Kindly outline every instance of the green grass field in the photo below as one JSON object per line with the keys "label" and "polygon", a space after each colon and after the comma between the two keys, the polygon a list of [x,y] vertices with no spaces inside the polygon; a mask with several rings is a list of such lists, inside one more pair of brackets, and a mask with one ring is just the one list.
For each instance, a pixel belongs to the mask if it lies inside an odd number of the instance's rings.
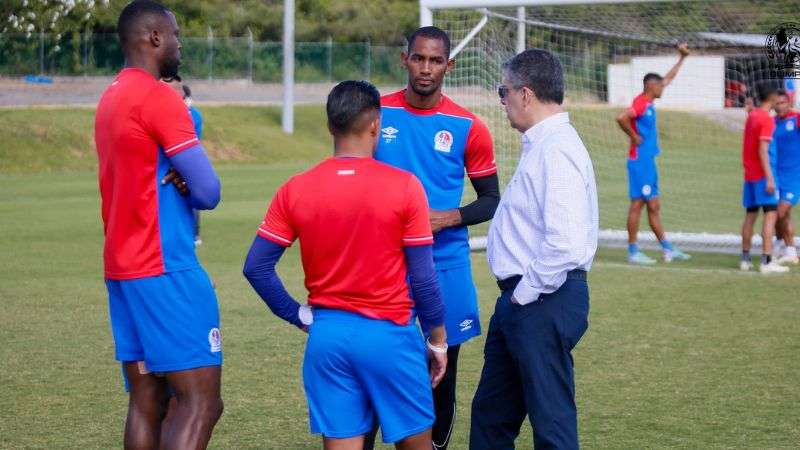
{"label": "green grass field", "polygon": [[[800,357],[800,299],[797,295],[800,272],[770,278],[736,271],[736,257],[697,255],[691,262],[645,268],[627,266],[620,251],[602,250],[590,275],[591,301],[590,329],[575,351],[580,428],[584,448],[657,448],[796,448],[800,438]],[[120,447],[126,401],[112,347],[101,267],[102,233],[91,143],[91,110],[38,111],[0,111],[0,160],[0,297],[4,306],[0,318],[0,403],[0,448],[48,448],[103,449]],[[244,256],[272,193],[283,180],[325,156],[328,143],[319,108],[300,108],[296,138],[280,136],[277,112],[269,108],[205,108],[208,144],[215,156],[229,161],[218,166],[223,183],[223,201],[217,210],[203,215],[203,244],[198,253],[216,284],[220,302],[225,359],[223,386],[226,410],[212,441],[213,449],[319,449],[319,439],[309,435],[300,370],[305,335],[273,317],[240,274]],[[464,346],[461,357],[458,416],[452,449],[466,449],[470,403],[482,367],[482,337]],[[486,328],[497,293],[482,253],[475,253],[473,269]],[[302,274],[295,246],[278,267],[292,294],[303,297]],[[530,427],[524,427],[518,448],[531,448]]]}

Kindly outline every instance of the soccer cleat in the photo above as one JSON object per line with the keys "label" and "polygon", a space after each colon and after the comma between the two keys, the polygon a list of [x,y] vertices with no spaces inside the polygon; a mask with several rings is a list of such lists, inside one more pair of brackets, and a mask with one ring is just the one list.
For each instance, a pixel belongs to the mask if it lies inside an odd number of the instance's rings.
{"label": "soccer cleat", "polygon": [[754,268],[752,262],[748,261],[742,260],[739,267],[741,271],[749,271]]}
{"label": "soccer cleat", "polygon": [[649,257],[642,252],[636,252],[628,255],[628,262],[632,264],[641,265],[651,265],[656,264],[656,260]]}
{"label": "soccer cleat", "polygon": [[691,259],[691,255],[687,254],[676,248],[664,251],[663,254],[664,261],[668,263],[674,261],[686,261]]}
{"label": "soccer cleat", "polygon": [[783,265],[798,265],[800,262],[800,258],[797,257],[799,256],[793,255],[785,254],[783,255],[777,259],[777,263]]}
{"label": "soccer cleat", "polygon": [[775,261],[771,261],[770,263],[766,264],[760,264],[759,271],[763,274],[782,273],[786,273],[790,270],[788,267],[782,266]]}

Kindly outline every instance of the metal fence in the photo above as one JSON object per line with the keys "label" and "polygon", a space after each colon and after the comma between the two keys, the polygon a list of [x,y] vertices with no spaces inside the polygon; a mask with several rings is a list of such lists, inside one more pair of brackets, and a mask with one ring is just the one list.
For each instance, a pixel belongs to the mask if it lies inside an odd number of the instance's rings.
{"label": "metal fence", "polygon": [[[122,67],[123,59],[118,39],[115,34],[76,33],[67,35],[37,34],[0,34],[0,76],[21,76],[33,74],[56,76],[101,76],[114,74]],[[181,74],[190,78],[221,79],[244,79],[256,82],[281,82],[283,52],[281,42],[259,42],[247,37],[215,37],[210,29],[207,37],[185,37],[181,38],[183,59]],[[399,56],[402,47],[372,45],[368,42],[360,43],[341,43],[330,40],[326,42],[296,42],[295,47],[295,78],[297,82],[320,82],[350,79],[366,79],[378,84],[403,84],[407,75],[400,65]]]}

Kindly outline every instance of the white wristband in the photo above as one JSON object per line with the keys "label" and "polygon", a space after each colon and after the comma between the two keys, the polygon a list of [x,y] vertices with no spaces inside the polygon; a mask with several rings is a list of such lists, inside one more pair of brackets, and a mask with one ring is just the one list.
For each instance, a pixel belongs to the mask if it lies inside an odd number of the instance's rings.
{"label": "white wristband", "polygon": [[426,342],[428,349],[435,353],[447,353],[448,347],[447,343],[444,344],[444,347],[436,346],[431,343],[429,337],[426,341]]}

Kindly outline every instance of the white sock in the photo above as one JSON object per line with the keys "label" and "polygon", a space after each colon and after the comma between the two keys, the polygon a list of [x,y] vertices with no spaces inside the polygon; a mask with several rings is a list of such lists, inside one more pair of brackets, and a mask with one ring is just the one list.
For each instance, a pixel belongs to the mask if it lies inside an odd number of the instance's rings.
{"label": "white sock", "polygon": [[797,256],[797,248],[794,246],[786,246],[785,249],[785,255],[794,258],[798,257]]}

